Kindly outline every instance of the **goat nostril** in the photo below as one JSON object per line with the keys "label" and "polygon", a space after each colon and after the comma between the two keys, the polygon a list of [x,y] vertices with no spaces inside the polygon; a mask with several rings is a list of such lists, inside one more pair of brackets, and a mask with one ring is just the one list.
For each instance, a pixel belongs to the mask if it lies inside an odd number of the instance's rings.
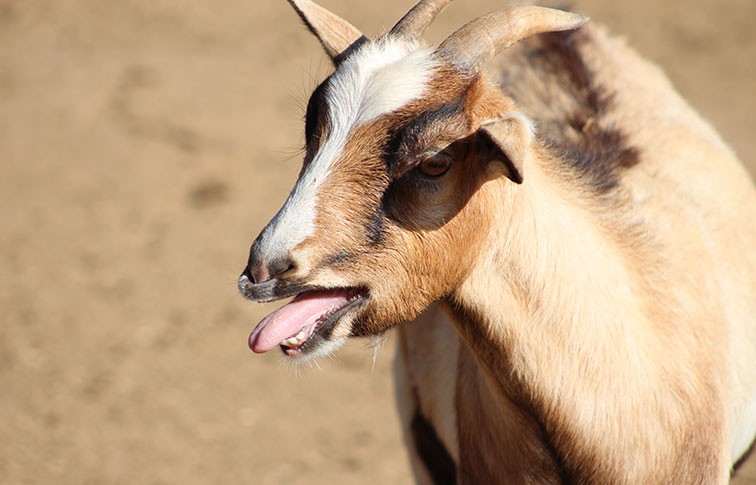
{"label": "goat nostril", "polygon": [[253,278],[250,269],[250,265],[248,264],[244,269],[242,273],[242,276],[246,277],[248,280],[253,281]]}
{"label": "goat nostril", "polygon": [[251,272],[251,279],[253,284],[257,284],[265,282],[271,279],[270,273],[267,268],[263,265],[254,268]]}
{"label": "goat nostril", "polygon": [[287,258],[276,260],[267,265],[263,264],[254,264],[250,261],[244,270],[242,275],[247,277],[252,284],[261,284],[290,271],[295,269],[296,265],[292,261]]}
{"label": "goat nostril", "polygon": [[258,285],[284,274],[295,269],[296,265],[292,260],[287,257],[276,259],[267,264],[263,263],[257,258],[250,257],[246,267],[242,273],[254,285]]}

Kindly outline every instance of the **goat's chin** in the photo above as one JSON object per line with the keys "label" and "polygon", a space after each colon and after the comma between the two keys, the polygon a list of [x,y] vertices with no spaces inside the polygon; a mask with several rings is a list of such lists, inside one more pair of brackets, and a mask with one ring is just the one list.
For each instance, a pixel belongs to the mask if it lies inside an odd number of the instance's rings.
{"label": "goat's chin", "polygon": [[294,354],[283,352],[285,362],[289,365],[297,367],[304,365],[312,366],[317,364],[319,360],[330,356],[334,353],[348,341],[347,337],[330,340],[321,340],[318,345],[312,347],[305,351]]}
{"label": "goat's chin", "polygon": [[357,337],[351,331],[356,319],[348,315],[336,324],[330,337],[326,338],[320,335],[314,335],[312,341],[300,351],[293,352],[285,347],[281,347],[285,364],[297,368],[305,364],[310,367],[318,365],[318,361],[324,358],[329,357],[349,341],[357,339],[365,342],[365,349],[372,352],[372,362],[374,367],[378,353],[388,338],[388,332],[384,331],[376,334]]}
{"label": "goat's chin", "polygon": [[[293,370],[299,376],[300,369],[305,366],[319,368],[319,361],[325,358],[330,358],[340,348],[350,340],[356,339],[356,337],[343,337],[338,339],[323,341],[317,346],[306,352],[301,352],[295,355],[290,355],[283,351],[283,365]],[[374,369],[380,351],[388,339],[388,332],[359,339],[365,341],[365,349],[371,353],[371,364]]]}

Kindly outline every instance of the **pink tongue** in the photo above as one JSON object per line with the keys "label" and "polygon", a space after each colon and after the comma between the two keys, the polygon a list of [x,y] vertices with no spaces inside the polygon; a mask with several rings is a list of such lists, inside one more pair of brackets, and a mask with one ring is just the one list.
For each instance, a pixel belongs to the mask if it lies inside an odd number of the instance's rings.
{"label": "pink tongue", "polygon": [[249,346],[253,352],[258,353],[266,352],[277,346],[286,339],[294,336],[304,329],[310,337],[319,319],[329,312],[342,307],[348,303],[349,294],[347,290],[330,290],[326,291],[315,291],[302,294],[286,305],[264,318],[257,326],[249,337]]}

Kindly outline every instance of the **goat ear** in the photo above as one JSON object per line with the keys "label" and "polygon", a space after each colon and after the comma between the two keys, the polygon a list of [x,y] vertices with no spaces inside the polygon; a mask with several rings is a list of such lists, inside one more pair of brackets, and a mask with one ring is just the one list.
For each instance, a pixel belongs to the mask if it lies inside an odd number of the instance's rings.
{"label": "goat ear", "polygon": [[518,113],[482,125],[478,132],[492,151],[492,159],[502,162],[507,170],[507,177],[517,184],[523,183],[523,165],[533,137],[532,123],[524,116]]}
{"label": "goat ear", "polygon": [[327,53],[336,65],[341,62],[352,48],[367,40],[365,36],[355,27],[345,20],[318,5],[310,0],[287,0],[294,9],[308,28],[319,40]]}

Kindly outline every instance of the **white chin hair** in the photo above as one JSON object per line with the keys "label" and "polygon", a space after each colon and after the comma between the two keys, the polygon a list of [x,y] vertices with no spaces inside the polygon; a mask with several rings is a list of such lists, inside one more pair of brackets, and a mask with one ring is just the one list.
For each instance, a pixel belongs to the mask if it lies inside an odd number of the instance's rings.
{"label": "white chin hair", "polygon": [[345,337],[326,341],[319,345],[315,350],[286,358],[287,363],[297,366],[305,364],[310,365],[317,364],[317,361],[324,357],[328,357],[347,342],[348,338]]}

